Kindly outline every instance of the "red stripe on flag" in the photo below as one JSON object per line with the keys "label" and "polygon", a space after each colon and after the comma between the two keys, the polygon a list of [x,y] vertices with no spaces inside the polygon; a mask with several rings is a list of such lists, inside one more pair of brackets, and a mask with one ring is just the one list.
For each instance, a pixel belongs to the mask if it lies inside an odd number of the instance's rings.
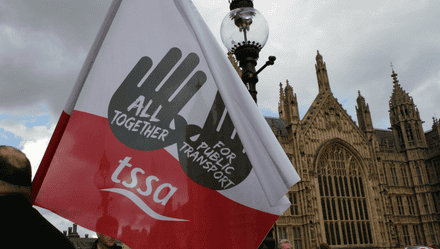
{"label": "red stripe on flag", "polygon": [[[187,176],[176,159],[164,149],[152,151],[141,151],[132,149],[119,142],[112,133],[106,118],[74,110],[54,157],[43,186],[36,200],[36,205],[46,208],[84,227],[119,239],[134,249],[139,248],[257,248],[278,217],[278,216],[247,207],[227,198],[216,191],[196,184]],[[169,200],[165,198],[171,193]],[[175,220],[163,220],[169,218]]]}
{"label": "red stripe on flag", "polygon": [[33,189],[31,197],[32,203],[34,203],[45,177],[57,148],[70,118],[70,115],[63,111],[58,122],[50,141],[41,162],[34,178],[33,183]]}

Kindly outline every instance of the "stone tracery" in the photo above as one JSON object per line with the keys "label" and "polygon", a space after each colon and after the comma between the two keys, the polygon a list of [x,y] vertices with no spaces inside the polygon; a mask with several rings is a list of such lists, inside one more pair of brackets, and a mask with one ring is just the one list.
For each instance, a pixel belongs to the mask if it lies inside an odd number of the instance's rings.
{"label": "stone tracery", "polygon": [[321,200],[321,210],[324,221],[324,227],[326,239],[329,245],[367,245],[373,243],[371,227],[367,204],[366,191],[363,181],[364,175],[361,170],[360,163],[353,154],[353,153],[339,144],[331,144],[322,149],[326,151],[318,158],[317,171],[317,175]]}

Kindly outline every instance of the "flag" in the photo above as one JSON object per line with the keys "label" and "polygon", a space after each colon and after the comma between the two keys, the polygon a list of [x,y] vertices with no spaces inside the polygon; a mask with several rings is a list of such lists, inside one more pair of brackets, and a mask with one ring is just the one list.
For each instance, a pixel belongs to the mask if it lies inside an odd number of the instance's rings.
{"label": "flag", "polygon": [[234,69],[190,0],[130,1],[114,0],[80,73],[34,180],[34,193],[35,205],[48,209],[84,227],[120,240],[132,248],[257,248],[275,221],[291,205],[285,195],[291,186],[300,180],[295,170]]}

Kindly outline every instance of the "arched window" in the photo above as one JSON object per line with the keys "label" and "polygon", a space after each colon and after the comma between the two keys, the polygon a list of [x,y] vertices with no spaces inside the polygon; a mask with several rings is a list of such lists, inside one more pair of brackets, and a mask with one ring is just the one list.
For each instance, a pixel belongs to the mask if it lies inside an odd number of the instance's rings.
{"label": "arched window", "polygon": [[398,135],[400,146],[401,147],[403,148],[404,146],[404,140],[402,132],[401,127],[397,125],[396,128]]}
{"label": "arched window", "polygon": [[422,175],[421,174],[421,170],[420,170],[418,162],[416,160],[415,165],[415,167],[418,180],[419,184],[419,185],[423,185]]}
{"label": "arched window", "polygon": [[418,140],[421,140],[420,130],[418,126],[415,127],[416,131]]}
{"label": "arched window", "polygon": [[406,134],[407,132],[407,137],[409,141],[413,141],[414,140],[411,128],[409,124],[405,124]]}
{"label": "arched window", "polygon": [[373,243],[371,227],[367,208],[366,191],[364,184],[364,177],[360,169],[360,165],[353,153],[339,145],[333,145],[325,150],[318,160],[318,179],[321,202],[321,209],[323,216],[326,240],[329,245],[368,245]]}

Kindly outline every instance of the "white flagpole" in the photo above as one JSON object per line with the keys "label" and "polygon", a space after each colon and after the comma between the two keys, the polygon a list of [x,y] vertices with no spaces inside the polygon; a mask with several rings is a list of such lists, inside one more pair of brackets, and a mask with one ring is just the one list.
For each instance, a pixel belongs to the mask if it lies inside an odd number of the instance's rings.
{"label": "white flagpole", "polygon": [[70,96],[65,106],[64,110],[67,114],[71,115],[72,112],[80,93],[83,86],[94,63],[98,53],[100,49],[117,12],[122,1],[123,0],[113,0],[113,1],[98,32],[98,33],[91,47],[73,88]]}

